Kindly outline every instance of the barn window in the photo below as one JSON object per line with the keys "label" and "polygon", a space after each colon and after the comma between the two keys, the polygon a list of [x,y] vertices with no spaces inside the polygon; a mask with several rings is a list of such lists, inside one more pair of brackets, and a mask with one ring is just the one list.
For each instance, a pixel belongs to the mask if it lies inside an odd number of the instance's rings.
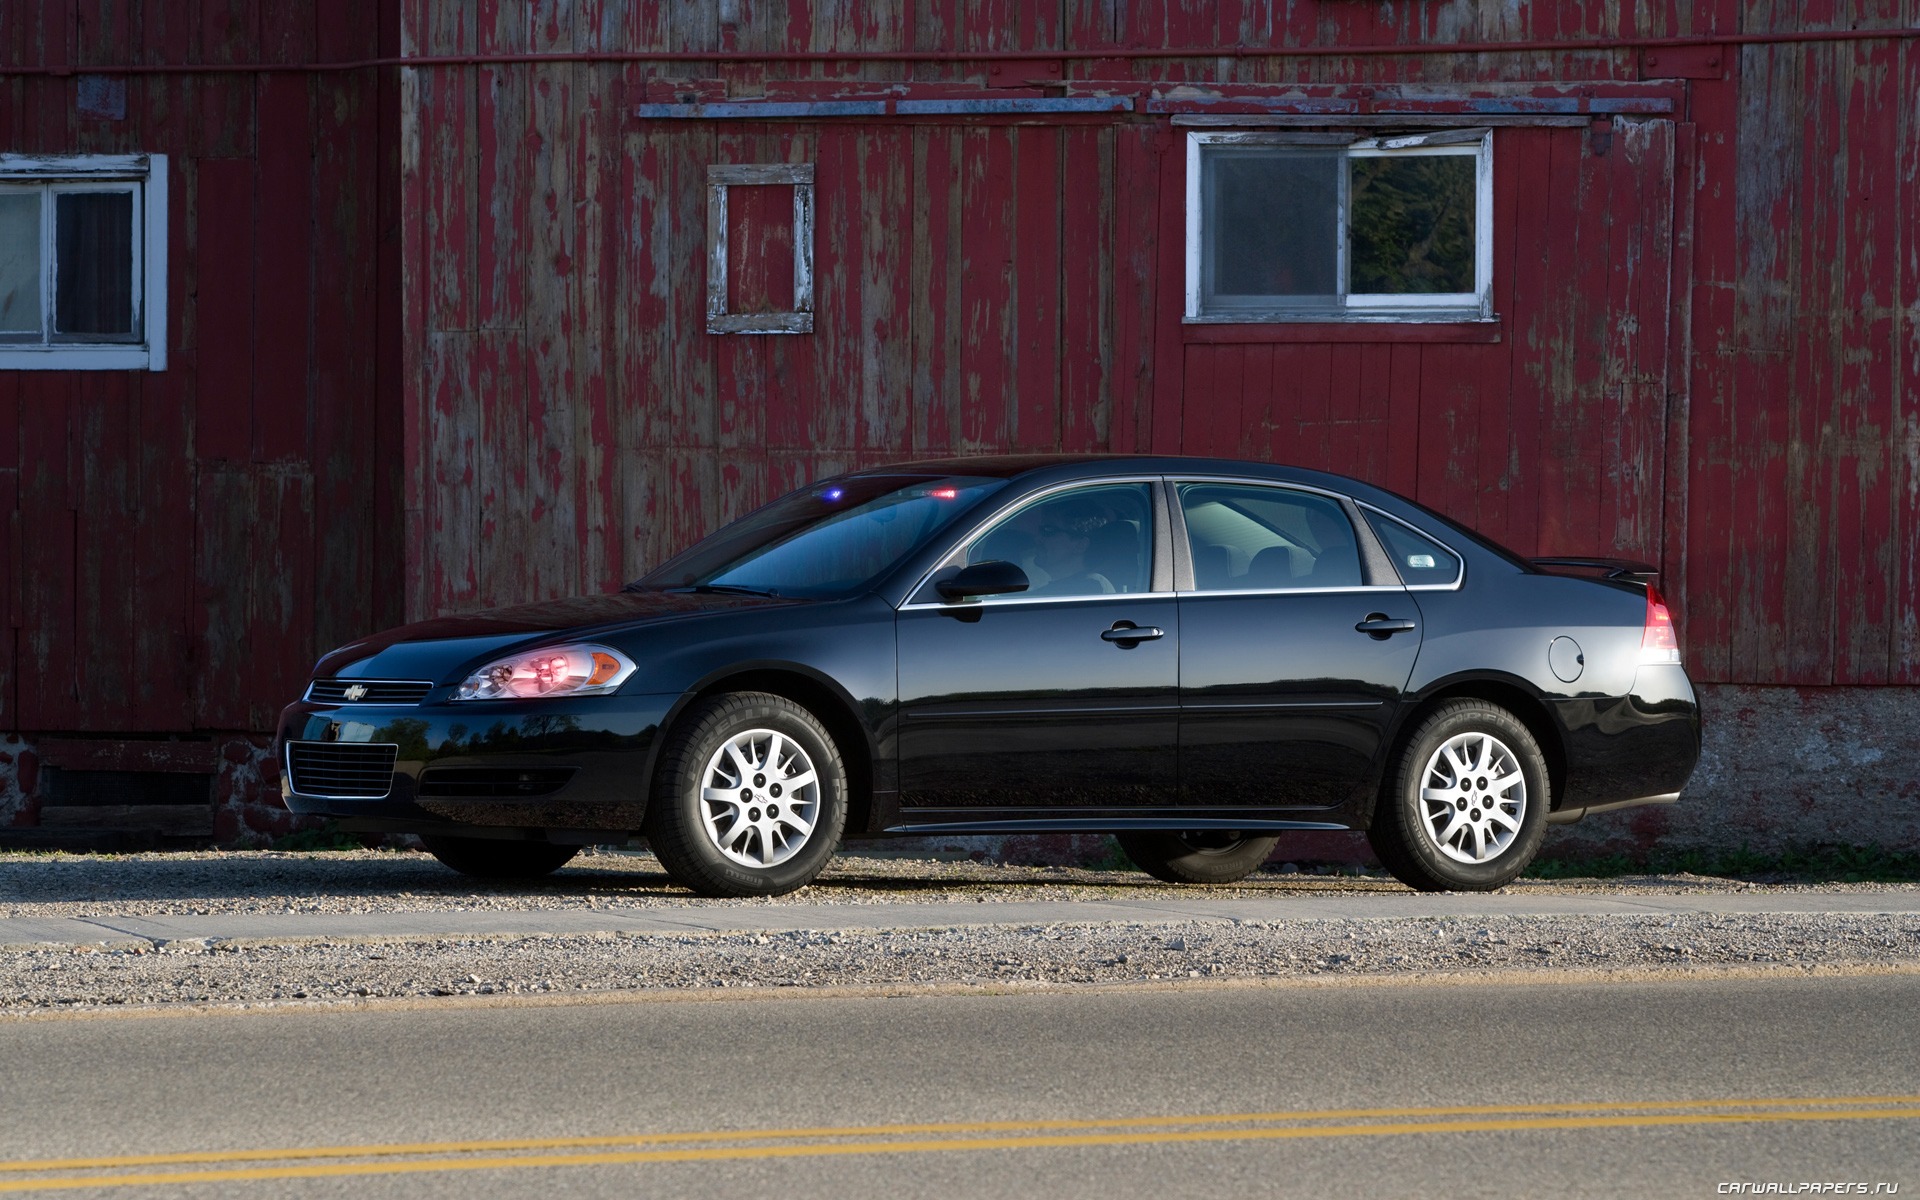
{"label": "barn window", "polygon": [[[708,264],[707,329],[708,333],[795,334],[813,331],[813,293],[812,264],[814,180],[812,164],[709,165],[708,167]],[[744,193],[740,204],[730,202],[732,192]]]}
{"label": "barn window", "polygon": [[164,156],[128,155],[43,157],[0,154],[0,369],[163,369],[165,365],[166,163]]}
{"label": "barn window", "polygon": [[1356,138],[1346,133],[1192,133],[1188,134],[1186,320],[1193,322],[1373,321],[1467,321],[1491,319],[1491,136],[1488,130],[1452,130],[1426,134]]}

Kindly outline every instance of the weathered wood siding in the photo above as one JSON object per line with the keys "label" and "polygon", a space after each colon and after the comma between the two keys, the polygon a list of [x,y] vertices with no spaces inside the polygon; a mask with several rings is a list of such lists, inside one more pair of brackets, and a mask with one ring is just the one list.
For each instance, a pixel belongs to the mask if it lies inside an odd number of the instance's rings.
{"label": "weathered wood siding", "polygon": [[0,729],[100,733],[264,730],[303,683],[316,651],[400,618],[397,320],[398,253],[381,253],[380,220],[393,221],[397,188],[381,162],[382,107],[397,108],[394,83],[371,71],[335,76],[282,73],[125,75],[126,117],[115,121],[81,113],[77,78],[9,73],[8,67],[68,66],[79,75],[131,64],[331,62],[375,55],[398,34],[375,0],[214,0],[188,6],[166,0],[48,0],[0,5],[0,151],[55,154],[137,152],[169,155],[169,364],[163,372],[0,372],[0,602],[9,618],[0,635]]}
{"label": "weathered wood siding", "polygon": [[[164,373],[0,373],[0,728],[83,734],[265,729],[318,650],[403,617],[612,586],[775,492],[831,470],[917,455],[1056,448],[1238,453],[1347,470],[1409,492],[1529,551],[1602,551],[1659,557],[1700,679],[1810,684],[1920,683],[1920,44],[1910,38],[1706,48],[1313,58],[1126,58],[1122,51],[1623,38],[1920,25],[1920,1],[1613,0],[1515,5],[1279,0],[981,2],[265,0],[50,0],[0,6],[0,149],[16,152],[148,151],[171,155],[170,366]],[[1518,84],[1635,85],[1672,79],[1673,113],[1615,122],[1606,154],[1587,128],[1505,127],[1497,134],[1496,338],[1183,327],[1180,131],[1146,101],[1192,87]],[[752,338],[704,333],[705,169],[713,163],[805,162],[817,167],[816,333]],[[780,95],[824,98],[877,83],[1043,95],[1098,82],[1139,102],[1125,115],[1007,120],[641,121],[638,104]],[[504,63],[306,74],[253,68],[362,58],[407,53],[736,51],[730,63]],[[753,58],[792,51],[1009,51],[1115,52],[1113,57],[1005,61],[806,63]],[[127,75],[124,121],[81,115],[77,76],[124,66],[234,63],[236,73]],[[742,293],[779,294],[778,236],[734,264]],[[742,223],[779,208],[763,197],[736,210]]]}
{"label": "weathered wood siding", "polygon": [[[407,327],[411,408],[408,509],[409,611],[415,615],[617,585],[720,522],[817,474],[910,456],[1009,450],[1151,450],[1250,456],[1347,471],[1414,495],[1528,552],[1614,553],[1662,561],[1698,678],[1800,684],[1918,682],[1920,430],[1912,411],[1920,373],[1920,231],[1919,44],[1885,41],[1411,57],[1090,59],[957,63],[572,64],[422,69],[411,74]],[[1173,85],[1631,82],[1680,77],[1671,116],[1615,121],[1606,151],[1587,128],[1502,128],[1496,135],[1496,338],[1182,326],[1182,135],[1163,114],[1041,120],[648,121],[633,116],[639,103],[836,94],[876,81],[982,88],[1109,82],[1144,99]],[[1628,38],[1920,24],[1917,0],[1783,7],[1757,0],[1526,5],[1294,3],[815,4],[410,3],[408,52],[1086,50]],[[811,161],[818,190],[815,334],[716,337],[702,332],[707,165]]]}

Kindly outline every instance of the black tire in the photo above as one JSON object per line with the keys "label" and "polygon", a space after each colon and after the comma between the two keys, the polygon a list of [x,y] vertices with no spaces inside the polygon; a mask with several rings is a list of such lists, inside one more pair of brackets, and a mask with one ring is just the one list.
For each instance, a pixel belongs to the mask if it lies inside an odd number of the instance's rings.
{"label": "black tire", "polygon": [[[706,897],[777,896],[804,887],[816,877],[839,847],[848,801],[844,761],[828,730],[806,708],[786,698],[766,693],[741,692],[718,695],[692,708],[674,728],[664,748],[649,798],[645,831],[651,847],[672,879]],[[708,772],[719,771],[722,782],[733,777],[735,760],[724,757],[730,743],[742,746],[762,770],[718,791],[733,793],[736,799],[714,803],[702,798]],[[787,792],[784,786],[806,774],[795,766],[802,763],[813,773],[812,791]],[[773,753],[799,751],[777,766],[758,759],[762,748]],[[763,734],[778,734],[784,740],[778,748]]]}
{"label": "black tire", "polygon": [[[1546,761],[1531,731],[1510,711],[1480,699],[1446,701],[1420,720],[1392,770],[1369,830],[1369,842],[1384,865],[1402,882],[1421,891],[1490,891],[1503,886],[1519,875],[1532,860],[1544,836],[1551,797]],[[1451,742],[1474,769],[1457,770],[1458,759],[1438,756]],[[1500,789],[1499,780],[1511,777],[1517,766],[1521,790]],[[1422,800],[1426,786],[1441,796]]]}
{"label": "black tire", "polygon": [[1264,863],[1279,840],[1277,836],[1249,837],[1230,831],[1165,832],[1141,831],[1114,835],[1128,858],[1142,871],[1162,881],[1180,884],[1223,884],[1243,879]]}
{"label": "black tire", "polygon": [[439,835],[421,835],[421,839],[431,854],[445,865],[460,873],[478,878],[499,880],[532,879],[549,875],[573,859],[581,847],[537,841],[473,838]]}

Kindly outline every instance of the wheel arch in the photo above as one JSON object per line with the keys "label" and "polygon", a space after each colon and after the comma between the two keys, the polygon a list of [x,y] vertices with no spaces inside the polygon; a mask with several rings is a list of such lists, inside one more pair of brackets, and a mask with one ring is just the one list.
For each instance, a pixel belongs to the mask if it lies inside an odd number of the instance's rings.
{"label": "wheel arch", "polygon": [[[1525,681],[1509,676],[1489,674],[1454,678],[1435,685],[1404,710],[1389,741],[1373,803],[1375,812],[1393,783],[1396,764],[1422,721],[1438,706],[1454,699],[1479,699],[1512,713],[1531,732],[1547,763],[1551,804],[1556,807],[1563,795],[1567,769],[1565,737],[1549,707]],[[1362,827],[1371,824],[1373,814],[1370,810]]]}
{"label": "wheel arch", "polygon": [[[873,792],[875,749],[872,734],[859,716],[857,703],[835,682],[798,664],[779,662],[739,663],[704,678],[684,695],[665,720],[655,746],[663,746],[690,709],[707,698],[723,693],[749,691],[778,695],[804,707],[824,725],[840,751],[847,774],[848,810],[845,828],[850,831],[867,828]],[[649,762],[649,779],[657,763]]]}

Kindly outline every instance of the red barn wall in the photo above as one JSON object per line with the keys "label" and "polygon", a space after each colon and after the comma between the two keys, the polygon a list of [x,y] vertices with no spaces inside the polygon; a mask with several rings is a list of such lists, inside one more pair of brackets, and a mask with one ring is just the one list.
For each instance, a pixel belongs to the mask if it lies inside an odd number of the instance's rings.
{"label": "red barn wall", "polygon": [[[169,155],[168,363],[163,371],[0,371],[0,612],[0,729],[93,738],[261,732],[302,685],[316,650],[400,618],[398,507],[399,502],[398,243],[383,252],[380,228],[394,221],[396,159],[382,165],[397,132],[397,84],[374,70],[327,75],[257,68],[373,57],[397,38],[397,21],[375,0],[212,0],[187,6],[169,0],[45,0],[0,11],[0,150],[19,154],[146,153]],[[89,116],[78,106],[79,79],[96,71],[126,87],[125,119]],[[90,759],[89,767],[144,769],[134,754]],[[237,71],[165,71],[183,64],[241,64]]]}
{"label": "red barn wall", "polygon": [[[1908,712],[1920,682],[1920,109],[1920,0],[1597,0],[1593,3],[1085,0],[812,4],[805,0],[289,0],[53,0],[7,7],[0,23],[0,151],[151,152],[172,158],[167,371],[0,374],[0,726],[106,770],[114,740],[262,735],[319,651],[401,618],[616,586],[727,518],[820,473],[915,455],[1049,449],[1225,453],[1329,467],[1396,487],[1530,552],[1607,552],[1656,558],[1682,618],[1690,669],[1737,719],[1710,726],[1709,762],[1759,764],[1741,795],[1779,793],[1782,763],[1753,713],[1794,710],[1818,737],[1810,758],[1857,766],[1840,791],[1913,790],[1912,748],[1870,733],[1888,711]],[[1207,93],[1291,90],[1367,103],[1419,89],[1666,97],[1672,106],[1596,127],[1502,124],[1496,135],[1496,330],[1193,327],[1181,323],[1183,134],[1165,110]],[[817,168],[815,333],[757,337],[705,334],[705,167],[782,160]],[[1129,113],[1022,119],[655,120],[635,115],[642,103],[830,97],[894,85],[930,94],[1129,95]],[[0,821],[23,819],[35,775],[16,738],[0,750]],[[78,75],[125,79],[124,121],[81,114]],[[220,769],[236,798],[273,788],[255,747]],[[306,70],[399,53],[496,60]],[[1826,786],[1810,775],[1795,802],[1815,822]],[[1260,50],[1321,45],[1351,54],[1271,57]],[[778,273],[747,258],[742,287]]]}
{"label": "red barn wall", "polygon": [[[1616,553],[1661,561],[1699,679],[1809,685],[1920,682],[1916,653],[1916,334],[1919,46],[1909,38],[1647,49],[1608,40],[1920,24],[1920,2],[1774,7],[1765,3],[1435,4],[854,4],[533,5],[414,0],[404,23],[409,54],[572,54],[574,62],[425,67],[411,72],[405,173],[409,615],[617,586],[718,523],[818,474],[917,455],[1016,450],[1148,450],[1263,457],[1352,473],[1414,496],[1530,553]],[[1615,121],[1603,155],[1593,129],[1517,125],[1496,132],[1496,331],[1185,326],[1180,322],[1183,131],[1146,107],[1171,89],[1295,85],[1336,90],[1495,83],[1593,86],[1673,95],[1673,112]],[[704,333],[706,166],[811,161],[818,180],[814,333],[720,337]],[[641,103],[848,95],[880,85],[1019,90],[1033,94],[1129,91],[1140,111],[1110,117],[654,121],[634,115]],[[1409,56],[1124,58],[1142,48],[1376,47],[1582,40],[1599,48]],[[755,55],[848,50],[875,52],[1051,50],[1098,57],[1005,61],[782,62]],[[594,53],[740,52],[729,62],[588,62]]]}

